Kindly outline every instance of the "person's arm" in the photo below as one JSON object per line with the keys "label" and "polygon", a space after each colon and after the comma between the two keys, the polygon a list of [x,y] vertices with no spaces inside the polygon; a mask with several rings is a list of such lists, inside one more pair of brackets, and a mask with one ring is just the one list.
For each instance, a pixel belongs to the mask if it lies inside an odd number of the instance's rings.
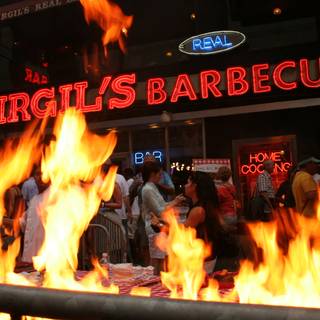
{"label": "person's arm", "polygon": [[286,181],[284,182],[280,185],[278,190],[276,194],[276,198],[280,203],[284,203],[284,200],[286,200],[282,197],[286,195],[286,189],[288,186],[287,187],[288,182]]}
{"label": "person's arm", "polygon": [[26,211],[25,211],[19,220],[19,223],[21,231],[24,233],[26,228],[26,224],[28,211],[29,209]]}
{"label": "person's arm", "polygon": [[2,224],[4,227],[11,228],[13,227],[14,220],[6,217],[3,217]]}
{"label": "person's arm", "polygon": [[161,191],[168,195],[173,195],[175,194],[175,190],[174,185],[171,178],[167,172],[163,171],[164,182],[162,183],[158,183],[158,186]]}
{"label": "person's arm", "polygon": [[114,190],[112,198],[112,201],[108,202],[105,203],[105,207],[109,208],[110,209],[121,209],[122,207],[122,194],[119,185],[116,183],[115,182]]}
{"label": "person's arm", "polygon": [[190,212],[187,219],[184,225],[187,227],[189,227],[196,228],[201,222],[202,224],[205,219],[205,213],[203,208],[201,207],[194,207]]}
{"label": "person's arm", "polygon": [[308,200],[312,200],[316,201],[318,197],[317,186],[316,182],[314,181],[312,177],[307,177],[307,178],[302,180],[302,188]]}
{"label": "person's arm", "polygon": [[310,192],[306,192],[306,196],[308,200],[316,200],[318,196],[318,195],[317,191],[308,191]]}
{"label": "person's arm", "polygon": [[165,211],[166,207],[166,202],[163,200],[158,200],[162,197],[158,197],[158,196],[154,190],[150,189],[143,188],[142,193],[142,201],[150,213],[154,213],[157,217],[160,217],[162,212]]}
{"label": "person's arm", "polygon": [[6,214],[8,218],[10,218],[14,216],[14,210],[15,194],[15,190],[13,188],[9,188],[11,189],[7,190],[7,210]]}
{"label": "person's arm", "polygon": [[124,180],[123,185],[124,183],[124,194],[122,195],[123,197],[123,202],[125,206],[127,214],[128,219],[131,220],[132,218],[132,211],[130,203],[129,191],[129,187],[127,181]]}

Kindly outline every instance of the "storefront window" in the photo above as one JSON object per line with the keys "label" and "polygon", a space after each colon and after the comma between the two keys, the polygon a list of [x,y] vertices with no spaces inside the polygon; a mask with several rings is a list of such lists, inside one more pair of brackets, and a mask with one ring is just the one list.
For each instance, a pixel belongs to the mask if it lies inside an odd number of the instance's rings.
{"label": "storefront window", "polygon": [[129,132],[127,131],[121,131],[117,132],[117,143],[116,147],[114,151],[114,153],[127,152],[129,151]]}
{"label": "storefront window", "polygon": [[275,164],[275,168],[272,177],[274,189],[277,190],[282,182],[286,180],[288,176],[288,172],[295,163],[296,154],[295,139],[293,136],[285,136],[281,137],[274,137],[263,139],[257,139],[254,141],[242,140],[235,142],[235,147],[237,155],[238,181],[241,198],[244,210],[249,211],[249,205],[250,199],[254,196],[256,189],[256,182],[258,175],[263,172],[263,163],[267,160],[273,160]]}
{"label": "storefront window", "polygon": [[197,158],[202,158],[203,156],[202,125],[202,122],[188,121],[178,125],[169,127],[169,140],[170,152],[171,172],[174,183],[178,192],[182,191],[183,186],[186,182],[192,168],[192,159]]}

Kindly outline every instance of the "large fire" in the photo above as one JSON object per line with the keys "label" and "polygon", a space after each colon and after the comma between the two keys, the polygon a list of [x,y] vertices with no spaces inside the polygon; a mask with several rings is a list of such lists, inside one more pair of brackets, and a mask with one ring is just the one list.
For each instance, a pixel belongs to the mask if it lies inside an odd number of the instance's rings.
{"label": "large fire", "polygon": [[[58,117],[53,132],[54,139],[44,148],[43,139],[45,124],[34,124],[18,141],[8,141],[1,153],[2,178],[0,184],[1,217],[4,213],[4,194],[6,189],[24,180],[30,173],[33,164],[41,160],[42,179],[50,183],[50,187],[45,191],[39,210],[45,232],[44,242],[34,261],[35,268],[43,274],[42,286],[51,288],[119,294],[119,287],[113,284],[105,286],[102,280],[108,278],[108,272],[97,261],[93,261],[94,269],[81,280],[76,280],[75,275],[78,265],[77,257],[80,239],[98,210],[101,200],[108,201],[112,196],[115,180],[116,168],[111,167],[107,175],[101,173],[101,166],[110,156],[116,144],[116,137],[114,133],[103,136],[96,135],[88,131],[83,114],[70,107],[64,114]],[[234,289],[228,293],[221,294],[217,280],[208,279],[204,270],[205,259],[210,255],[211,246],[196,238],[195,230],[178,223],[175,212],[169,210],[165,216],[168,226],[167,236],[160,237],[159,245],[168,252],[168,270],[161,274],[162,285],[171,292],[170,298],[198,300],[296,306],[317,307],[320,296],[320,276],[318,272],[320,265],[320,208],[317,216],[312,219],[303,217],[293,212],[280,211],[275,214],[275,220],[268,223],[257,223],[249,225],[250,232],[260,252],[261,260],[260,265],[249,261],[243,261],[235,281]],[[21,239],[17,238],[7,251],[1,249],[0,280],[3,283],[34,286],[35,284],[22,275],[14,273],[14,269]],[[129,294],[137,296],[150,296],[152,292],[149,287],[134,287]]]}

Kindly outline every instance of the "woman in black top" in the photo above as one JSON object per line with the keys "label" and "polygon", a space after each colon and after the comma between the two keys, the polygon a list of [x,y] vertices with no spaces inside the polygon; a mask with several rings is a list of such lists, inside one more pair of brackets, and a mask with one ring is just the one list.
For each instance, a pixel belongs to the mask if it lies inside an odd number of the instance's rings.
{"label": "woman in black top", "polygon": [[217,192],[214,182],[208,174],[203,172],[194,172],[189,177],[188,182],[185,186],[185,195],[190,198],[192,202],[192,206],[188,214],[185,226],[195,228],[197,232],[197,238],[203,239],[206,243],[210,243],[212,247],[212,255],[206,259],[205,268],[207,273],[212,273],[215,265],[219,243],[219,238],[223,230],[219,212],[219,204]]}

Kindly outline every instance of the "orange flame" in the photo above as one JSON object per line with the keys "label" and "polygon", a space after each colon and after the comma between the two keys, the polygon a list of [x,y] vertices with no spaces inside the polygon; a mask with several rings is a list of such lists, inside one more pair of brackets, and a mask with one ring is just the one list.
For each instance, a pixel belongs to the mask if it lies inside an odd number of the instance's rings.
{"label": "orange flame", "polygon": [[130,294],[130,295],[135,296],[150,297],[151,295],[151,289],[147,287],[135,287],[131,289]]}
{"label": "orange flame", "polygon": [[169,223],[169,233],[167,239],[159,238],[157,244],[168,252],[168,272],[161,272],[161,281],[171,292],[171,298],[180,298],[184,299],[197,300],[199,291],[205,279],[206,274],[204,270],[204,261],[210,254],[210,247],[201,240],[196,238],[196,233],[195,229],[187,228],[180,224],[178,222],[173,211],[168,211],[165,216],[166,221]]}
{"label": "orange flame", "polygon": [[[116,144],[116,137],[114,132],[102,137],[92,134],[87,130],[84,116],[71,108],[57,119],[54,130],[56,141],[52,141],[45,151],[42,162],[43,181],[50,181],[51,185],[41,207],[45,234],[45,239],[42,247],[37,257],[34,257],[34,265],[39,272],[45,269],[44,286],[52,288],[61,288],[79,290],[111,292],[119,291],[113,287],[104,289],[101,284],[102,269],[96,264],[93,274],[89,274],[83,281],[77,282],[74,278],[74,273],[77,269],[77,255],[81,236],[98,210],[102,198],[107,201],[112,197],[116,172],[114,168],[103,178],[100,173],[100,167],[110,156]],[[102,180],[102,184],[92,182],[98,177]]]}
{"label": "orange flame", "polygon": [[[30,175],[33,165],[39,161],[42,153],[41,144],[46,123],[47,122],[43,122],[39,129],[38,123],[35,123],[27,129],[20,139],[10,139],[4,146],[0,153],[0,160],[1,158],[0,168],[2,175],[0,183],[0,227],[5,213],[4,200],[4,195],[7,189],[12,186],[20,183]],[[15,265],[15,261],[20,249],[20,239],[18,238],[14,241],[13,245],[9,246],[7,251],[2,251],[2,241],[0,237],[0,258],[1,262],[0,267],[0,282],[7,283],[15,283],[12,278]],[[17,223],[15,223],[16,228]]]}
{"label": "orange flame", "polygon": [[102,39],[102,42],[105,47],[105,55],[107,52],[107,45],[112,42],[118,42],[120,47],[122,51],[125,51],[125,47],[123,37],[127,35],[127,30],[131,27],[133,20],[133,16],[126,16],[122,11],[120,7],[108,0],[80,0],[81,3],[84,9],[85,18],[88,24],[89,23],[94,20],[100,27],[104,32]]}
{"label": "orange flame", "polygon": [[[97,261],[93,261],[94,270],[80,281],[75,280],[74,274],[77,269],[77,256],[80,239],[99,207],[101,199],[108,201],[112,196],[117,168],[112,167],[106,175],[101,174],[101,166],[110,156],[116,146],[116,135],[112,132],[105,136],[98,136],[88,131],[83,115],[70,107],[64,114],[59,116],[54,127],[54,135],[56,139],[49,144],[41,158],[42,151],[41,142],[45,126],[45,121],[41,126],[39,131],[36,123],[17,141],[9,141],[0,153],[1,159],[0,167],[2,174],[0,181],[0,219],[4,214],[4,193],[11,186],[19,183],[29,175],[33,164],[41,160],[43,180],[52,182],[46,193],[40,209],[45,231],[44,243],[34,261],[35,268],[44,273],[43,287],[118,294],[120,288],[113,284],[105,288],[101,281],[108,278],[108,273]],[[169,226],[168,237],[159,237],[158,245],[168,253],[168,272],[161,272],[161,282],[171,291],[171,298],[211,301],[233,301],[237,299],[242,303],[313,307],[319,308],[320,290],[320,204],[315,218],[309,218],[283,210],[275,213],[276,218],[273,222],[249,224],[249,228],[256,245],[263,253],[263,260],[258,266],[249,261],[243,261],[238,275],[235,280],[235,289],[228,295],[220,295],[218,282],[210,278],[205,288],[206,274],[204,268],[205,259],[210,256],[210,246],[196,237],[196,231],[179,224],[173,211],[166,212],[165,219]],[[19,239],[16,239],[7,251],[3,251],[0,238],[0,282],[4,283],[26,285],[36,285],[22,276],[14,273],[15,261],[19,251]],[[130,295],[147,297],[151,295],[151,288],[136,287],[131,290]]]}
{"label": "orange flame", "polygon": [[235,281],[235,287],[241,303],[249,303],[277,305],[313,307],[319,308],[320,290],[320,276],[319,272],[320,268],[320,222],[315,218],[306,218],[302,216],[291,212],[281,211],[275,221],[268,223],[259,223],[250,225],[250,230],[256,243],[263,250],[263,261],[256,270],[250,261],[244,261],[241,266],[239,274]]}

